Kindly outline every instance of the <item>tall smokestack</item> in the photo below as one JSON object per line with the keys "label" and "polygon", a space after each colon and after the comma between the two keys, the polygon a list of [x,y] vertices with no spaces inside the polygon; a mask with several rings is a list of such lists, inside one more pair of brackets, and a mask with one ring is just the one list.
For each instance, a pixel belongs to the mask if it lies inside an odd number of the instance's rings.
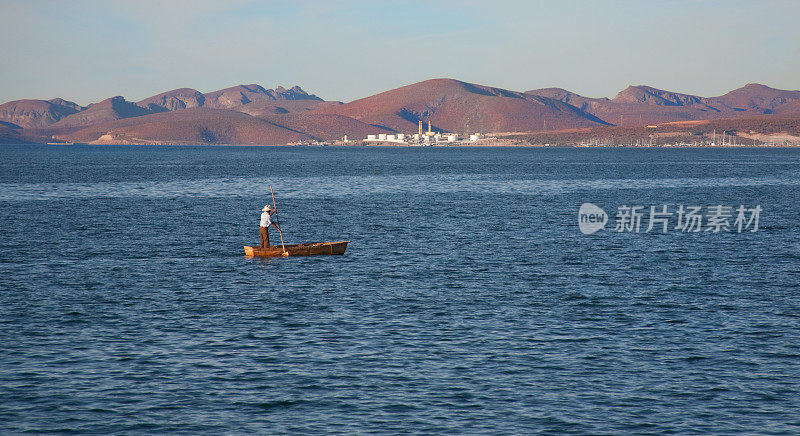
{"label": "tall smokestack", "polygon": [[418,132],[420,136],[422,136],[423,122],[422,120],[419,120],[419,130]]}

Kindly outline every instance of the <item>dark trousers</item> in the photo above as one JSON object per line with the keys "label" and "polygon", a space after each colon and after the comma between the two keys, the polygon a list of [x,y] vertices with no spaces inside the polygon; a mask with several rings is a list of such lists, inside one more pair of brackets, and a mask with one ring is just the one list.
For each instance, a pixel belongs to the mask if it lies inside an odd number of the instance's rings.
{"label": "dark trousers", "polygon": [[266,247],[270,246],[269,237],[268,227],[260,227],[260,243],[261,247]]}

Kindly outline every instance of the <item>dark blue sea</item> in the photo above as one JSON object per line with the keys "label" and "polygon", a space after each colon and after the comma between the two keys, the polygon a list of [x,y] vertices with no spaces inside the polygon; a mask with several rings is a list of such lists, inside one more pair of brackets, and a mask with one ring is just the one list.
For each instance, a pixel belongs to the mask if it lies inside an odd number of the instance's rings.
{"label": "dark blue sea", "polygon": [[[21,146],[0,146],[0,433],[245,434],[800,434],[800,149],[644,149]],[[257,242],[260,209],[270,202],[269,185],[275,189],[279,217],[287,243],[351,240],[345,256],[246,259],[241,246]],[[679,205],[731,206],[730,230],[689,232],[674,229],[646,231],[651,205],[674,212]],[[589,201],[609,214],[605,229],[586,236],[578,228],[578,208]],[[620,206],[644,206],[641,231],[614,231]],[[733,227],[739,206],[761,209],[757,231]]]}

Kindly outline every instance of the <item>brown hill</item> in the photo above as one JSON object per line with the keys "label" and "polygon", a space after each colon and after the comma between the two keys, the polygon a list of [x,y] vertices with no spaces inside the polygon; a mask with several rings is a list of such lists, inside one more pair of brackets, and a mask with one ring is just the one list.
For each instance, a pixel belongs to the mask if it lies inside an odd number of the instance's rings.
{"label": "brown hill", "polygon": [[258,144],[271,145],[312,139],[309,135],[291,130],[283,126],[236,111],[204,108],[189,109],[153,114],[96,124],[75,132],[57,135],[57,139],[78,142],[121,143],[145,144],[152,143],[195,144]]}
{"label": "brown hill", "polygon": [[585,113],[596,117],[610,124],[623,125],[635,125],[666,121],[673,121],[702,119],[718,116],[722,109],[729,109],[720,104],[715,105],[711,99],[661,90],[647,86],[631,86],[617,94],[614,99],[585,97],[559,88],[548,88],[526,91],[527,95],[535,95],[553,98],[568,104]]}
{"label": "brown hill", "polygon": [[667,91],[647,86],[631,86],[618,93],[614,99],[592,98],[584,97],[559,88],[548,88],[526,91],[526,94],[553,98],[574,106],[578,109],[612,124],[623,125],[636,125],[666,122],[721,118],[748,117],[767,113],[798,113],[794,102],[800,99],[800,91],[784,91],[757,84],[751,84],[720,97],[704,97]]}
{"label": "brown hill", "polygon": [[17,125],[24,128],[38,128],[45,127],[73,114],[77,113],[76,109],[68,104],[60,104],[60,100],[66,103],[72,103],[59,99],[55,99],[50,101],[40,100],[21,100],[11,101],[4,104],[0,105],[0,120]]}
{"label": "brown hill", "polygon": [[274,123],[296,131],[305,133],[318,139],[327,140],[335,140],[340,139],[346,134],[350,140],[359,140],[365,138],[367,134],[393,133],[392,130],[368,124],[346,116],[334,114],[323,114],[304,112],[272,115],[260,117]]}
{"label": "brown hill", "polygon": [[151,111],[126,100],[120,96],[116,96],[91,105],[86,109],[68,116],[53,124],[52,127],[64,128],[65,127],[75,127],[86,126],[99,123],[121,119],[141,116],[152,113]]}
{"label": "brown hill", "polygon": [[322,99],[313,94],[309,94],[301,88],[296,85],[289,89],[286,89],[281,86],[279,86],[272,90],[267,90],[267,93],[272,96],[277,100],[322,100]]}
{"label": "brown hill", "polygon": [[0,122],[0,144],[14,144],[27,142],[20,138],[19,131],[19,126],[10,123]]}
{"label": "brown hill", "polygon": [[616,103],[622,103],[641,104],[649,106],[696,106],[705,108],[709,108],[718,103],[709,99],[692,95],[679,93],[657,89],[649,86],[640,85],[638,86],[630,86],[624,90],[619,92],[611,102]]}
{"label": "brown hill", "polygon": [[543,88],[535,90],[526,91],[525,94],[542,96],[567,103],[572,105],[578,107],[594,103],[605,103],[609,102],[609,98],[593,98],[585,97],[562,88]]}
{"label": "brown hill", "polygon": [[162,93],[137,102],[138,105],[149,110],[154,113],[156,112],[171,111],[197,107],[203,106],[205,101],[204,95],[196,90],[188,88],[181,88]]}
{"label": "brown hill", "polygon": [[523,93],[473,84],[451,79],[434,79],[406,86],[334,107],[317,108],[314,113],[330,113],[348,116],[369,124],[380,125],[399,132],[410,133],[416,131],[418,120],[431,121],[436,128],[461,133],[478,131],[487,132],[528,130],[545,126],[552,128],[581,127],[597,125],[599,121],[572,106],[556,100],[540,96],[527,95]]}
{"label": "brown hill", "polygon": [[714,98],[730,107],[738,110],[753,111],[765,113],[771,113],[785,104],[800,101],[800,91],[793,91],[781,90],[773,88],[760,84],[751,83],[730,92],[722,96]]}
{"label": "brown hill", "polygon": [[63,106],[71,108],[77,111],[80,111],[85,109],[86,108],[77,104],[77,103],[60,98],[56,98],[48,100],[49,102],[60,106]]}
{"label": "brown hill", "polygon": [[16,124],[4,121],[0,121],[0,127],[2,127],[8,129],[17,130],[22,128],[22,127]]}
{"label": "brown hill", "polygon": [[323,100],[318,97],[307,93],[297,86],[289,89],[288,90],[280,86],[274,89],[266,89],[259,85],[255,84],[249,85],[240,85],[204,94],[205,102],[204,106],[212,108],[229,109],[255,102],[283,100]]}
{"label": "brown hill", "polygon": [[0,144],[24,144],[43,143],[48,141],[49,137],[36,132],[36,129],[23,129],[19,126],[11,123],[0,121]]}
{"label": "brown hill", "polygon": [[702,104],[696,105],[681,105],[646,103],[642,104],[632,103],[618,103],[612,101],[606,104],[601,104],[591,109],[590,113],[611,124],[622,125],[642,125],[662,122],[705,119],[714,118],[727,115],[733,116],[732,110],[720,109]]}
{"label": "brown hill", "polygon": [[[287,89],[279,86],[274,89],[266,89],[258,85],[241,85],[205,94],[191,88],[182,88],[162,93],[134,103],[118,96],[84,107],[60,98],[48,101],[40,100],[19,100],[0,105],[0,122],[5,123],[3,138],[16,138],[18,134],[14,129],[22,127],[30,130],[26,133],[41,138],[53,135],[67,135],[76,134],[79,141],[95,140],[110,128],[122,127],[131,129],[145,122],[121,123],[112,127],[108,123],[113,121],[140,117],[153,114],[201,107],[218,108],[231,108],[251,115],[273,115],[308,111],[326,104],[341,104],[337,102],[327,102],[297,86]],[[226,122],[231,122],[234,130],[240,129],[231,137],[240,137],[249,142],[262,140],[271,143],[285,137],[291,140],[309,139],[304,135],[288,134],[277,127],[273,132],[267,132],[271,127],[262,126],[257,133],[248,117],[231,119],[229,115],[219,115]],[[166,141],[176,141],[178,131],[187,131],[186,120],[181,116],[176,118],[163,118],[157,130],[136,133],[151,139],[160,138]],[[224,134],[206,141],[226,141],[230,138]],[[338,135],[342,128],[331,127],[331,135]],[[208,117],[201,116],[200,123],[209,123]],[[322,131],[312,123],[309,130]],[[354,125],[343,120],[342,126]],[[190,134],[185,140],[197,137]],[[85,130],[92,125],[98,128]]]}
{"label": "brown hill", "polygon": [[310,110],[326,102],[315,95],[309,94],[297,86],[287,89],[279,86],[274,89],[268,89],[256,84],[240,85],[204,94],[196,90],[188,88],[182,88],[162,93],[137,102],[139,106],[146,108],[153,113],[178,110],[197,107],[204,107],[222,109],[233,109],[253,115],[297,112],[303,110]]}
{"label": "brown hill", "polygon": [[790,101],[775,108],[771,113],[777,114],[783,116],[800,116],[800,100],[793,100],[795,101]]}
{"label": "brown hill", "polygon": [[256,101],[234,108],[235,110],[255,116],[268,116],[278,114],[283,114],[309,111],[322,106],[336,106],[342,104],[339,102],[334,102],[319,100],[303,99],[301,100],[286,100],[264,101]]}
{"label": "brown hill", "polygon": [[172,143],[185,144],[198,143],[221,144],[279,144],[317,139],[332,140],[348,135],[352,139],[360,139],[371,133],[391,133],[390,130],[375,127],[345,116],[328,114],[316,114],[307,112],[271,115],[267,117],[254,117],[237,111],[201,108],[166,112],[96,124],[74,132],[54,132],[56,138],[76,142],[139,143]]}

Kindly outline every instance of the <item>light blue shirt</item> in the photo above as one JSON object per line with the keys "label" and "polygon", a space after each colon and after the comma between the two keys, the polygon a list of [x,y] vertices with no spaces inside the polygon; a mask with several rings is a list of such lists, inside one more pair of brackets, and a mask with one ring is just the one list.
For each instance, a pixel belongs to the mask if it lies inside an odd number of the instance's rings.
{"label": "light blue shirt", "polygon": [[261,216],[260,225],[262,227],[269,227],[272,223],[270,215],[268,212],[262,212]]}

